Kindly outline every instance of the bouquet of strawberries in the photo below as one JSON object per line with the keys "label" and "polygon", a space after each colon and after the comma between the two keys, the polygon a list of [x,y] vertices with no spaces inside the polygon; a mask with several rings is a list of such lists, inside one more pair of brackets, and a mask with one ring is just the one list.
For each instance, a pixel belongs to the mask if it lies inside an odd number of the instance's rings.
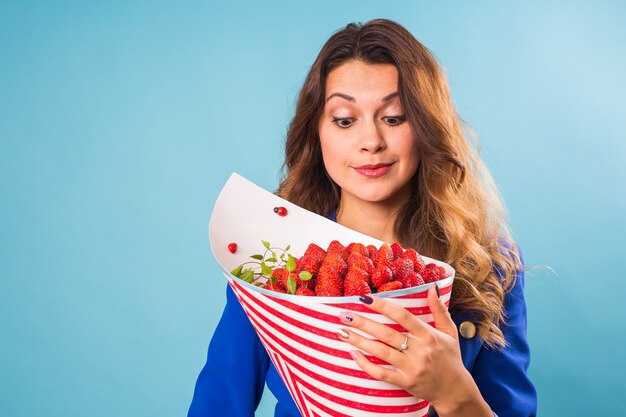
{"label": "bouquet of strawberries", "polygon": [[[389,244],[357,232],[288,202],[233,173],[222,190],[212,213],[209,230],[212,251],[229,284],[301,413],[304,417],[325,416],[357,417],[368,416],[425,417],[429,404],[391,384],[373,379],[360,369],[348,352],[353,348],[337,336],[337,330],[343,326],[338,316],[345,311],[361,314],[402,331],[402,327],[385,316],[370,310],[357,299],[359,295],[373,293],[405,308],[417,318],[431,324],[433,320],[426,297],[429,286],[437,285],[443,302],[448,305],[454,279],[455,269],[441,261],[422,256],[412,249],[404,249],[397,243]],[[268,242],[292,242],[288,246],[274,245]],[[259,254],[259,239],[263,245]]]}

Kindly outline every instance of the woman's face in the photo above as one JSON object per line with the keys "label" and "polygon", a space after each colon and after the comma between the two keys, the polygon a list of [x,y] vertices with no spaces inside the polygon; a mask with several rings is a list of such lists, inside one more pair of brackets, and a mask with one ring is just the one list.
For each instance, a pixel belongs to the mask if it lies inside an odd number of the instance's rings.
{"label": "woman's face", "polygon": [[331,71],[327,76],[325,106],[319,124],[319,133],[324,164],[329,175],[341,188],[342,205],[351,201],[382,203],[399,206],[408,200],[411,190],[410,182],[417,169],[419,162],[417,143],[400,104],[398,93],[398,74],[395,66],[388,64],[369,64],[353,60],[345,63]]}

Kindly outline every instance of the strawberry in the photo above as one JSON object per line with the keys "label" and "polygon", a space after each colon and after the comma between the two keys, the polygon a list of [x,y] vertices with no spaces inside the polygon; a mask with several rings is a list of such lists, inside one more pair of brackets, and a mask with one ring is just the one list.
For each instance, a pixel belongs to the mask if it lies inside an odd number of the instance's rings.
{"label": "strawberry", "polygon": [[415,286],[423,285],[426,283],[421,275],[421,274],[416,272],[417,278],[417,282],[412,285]]}
{"label": "strawberry", "polygon": [[446,278],[448,276],[444,267],[440,266],[437,266],[437,270],[438,269],[440,273],[441,279]]}
{"label": "strawberry", "polygon": [[374,269],[374,265],[371,259],[358,253],[351,253],[347,259],[347,264],[349,269],[353,266],[357,266],[367,271],[370,276]]}
{"label": "strawberry", "polygon": [[272,277],[276,278],[276,282],[281,283],[282,285],[286,285],[284,284],[289,276],[289,272],[284,268],[277,268],[272,271]]}
{"label": "strawberry", "polygon": [[382,292],[391,291],[403,288],[403,286],[402,282],[395,280],[386,283],[377,288],[377,292]]}
{"label": "strawberry", "polygon": [[317,274],[322,263],[322,259],[316,259],[316,255],[311,255],[307,256],[305,255],[298,260],[296,264],[296,268],[301,271],[304,270],[309,272],[313,275]]}
{"label": "strawberry", "polygon": [[288,288],[287,281],[290,277],[294,278],[297,286],[301,280],[298,276],[294,271],[290,272],[283,268],[277,268],[272,271],[272,277],[276,278],[276,282],[283,287]]}
{"label": "strawberry", "polygon": [[324,264],[320,269],[316,281],[315,291],[318,296],[341,296],[343,291],[343,283],[340,275]]}
{"label": "strawberry", "polygon": [[417,272],[413,271],[411,271],[402,282],[404,288],[408,288],[425,284],[424,280],[421,275]]}
{"label": "strawberry", "polygon": [[370,294],[371,290],[370,286],[364,281],[357,281],[353,282],[346,282],[344,288],[344,296],[354,296],[366,294]]}
{"label": "strawberry", "polygon": [[238,246],[237,243],[231,242],[233,243],[229,243],[227,247],[230,252],[234,254],[237,250]]}
{"label": "strawberry", "polygon": [[384,266],[388,266],[394,261],[393,254],[391,248],[387,243],[383,243],[380,247],[377,252],[377,257],[375,263],[376,267]]}
{"label": "strawberry", "polygon": [[307,280],[302,280],[297,272],[293,271],[295,272],[291,272],[290,276],[294,278],[296,283],[296,288],[307,288],[313,290],[315,287],[316,283],[316,279],[314,278]]}
{"label": "strawberry", "polygon": [[352,251],[352,247],[353,248],[355,243],[353,242],[351,243],[346,246],[346,250],[349,255]]}
{"label": "strawberry", "polygon": [[303,280],[299,279],[298,282],[298,288],[307,288],[313,290],[315,289],[317,280],[315,279],[317,278],[313,278],[309,280]]}
{"label": "strawberry", "polygon": [[366,257],[370,256],[367,250],[367,249],[363,244],[359,243],[351,243],[348,247],[348,252],[351,254],[358,253]]}
{"label": "strawberry", "polygon": [[334,297],[343,296],[341,288],[331,287],[333,286],[323,287],[325,286],[319,287],[318,285],[315,292],[316,296],[325,297]]}
{"label": "strawberry", "polygon": [[337,240],[333,240],[329,245],[327,249],[327,255],[334,253],[339,255],[343,258],[347,257],[348,253],[348,252],[344,246],[338,241]]}
{"label": "strawberry", "polygon": [[372,274],[371,279],[373,287],[378,287],[392,280],[393,276],[392,277],[392,272],[390,268],[386,266],[381,266],[376,268]]}
{"label": "strawberry", "polygon": [[285,287],[279,283],[277,282],[272,283],[271,281],[268,281],[265,286],[265,289],[271,290],[277,292],[283,293],[287,293],[287,291]]}
{"label": "strawberry", "polygon": [[312,289],[306,288],[298,288],[296,291],[295,295],[310,296],[315,296],[316,294]]}
{"label": "strawberry", "polygon": [[399,259],[403,256],[404,252],[404,250],[400,244],[396,242],[391,245],[391,249],[393,253],[394,259],[395,260]]}
{"label": "strawberry", "polygon": [[340,276],[343,276],[347,271],[348,265],[345,259],[338,253],[333,252],[331,253],[327,253],[327,255],[324,259],[321,266],[325,266],[333,271]]}
{"label": "strawberry", "polygon": [[311,257],[312,259],[322,261],[326,254],[326,251],[317,245],[313,243],[311,243],[307,248],[303,256],[301,257]]}
{"label": "strawberry", "polygon": [[410,259],[413,263],[415,272],[420,272],[424,269],[425,265],[424,261],[421,256],[418,252],[411,248],[407,248],[404,253],[402,257]]}
{"label": "strawberry", "polygon": [[405,258],[401,258],[396,260],[391,264],[390,269],[392,270],[395,280],[398,280],[402,282],[406,282],[407,278],[410,273],[414,272],[414,268],[413,264],[410,259]]}
{"label": "strawberry", "polygon": [[344,280],[343,287],[344,291],[344,295],[348,296],[351,295],[360,295],[372,292],[369,286],[370,282],[370,276],[367,271],[357,266],[354,266],[349,268]]}
{"label": "strawberry", "polygon": [[349,268],[344,278],[344,284],[347,282],[352,282],[361,281],[366,282],[369,286],[370,280],[370,275],[366,270],[355,265],[355,266]]}
{"label": "strawberry", "polygon": [[377,248],[373,245],[369,245],[365,248],[368,250],[369,258],[375,263],[377,259],[378,252]]}
{"label": "strawberry", "polygon": [[445,277],[445,269],[443,275],[437,265],[433,263],[428,263],[425,267],[420,273],[422,276],[425,283],[429,283],[434,282]]}

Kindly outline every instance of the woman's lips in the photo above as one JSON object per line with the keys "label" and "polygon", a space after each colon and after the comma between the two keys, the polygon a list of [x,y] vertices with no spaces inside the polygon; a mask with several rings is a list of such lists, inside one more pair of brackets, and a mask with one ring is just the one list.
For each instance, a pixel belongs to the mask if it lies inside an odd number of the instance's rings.
{"label": "woman's lips", "polygon": [[355,167],[354,168],[358,173],[369,178],[374,178],[379,177],[385,175],[389,171],[392,164],[377,164],[375,165],[366,165]]}

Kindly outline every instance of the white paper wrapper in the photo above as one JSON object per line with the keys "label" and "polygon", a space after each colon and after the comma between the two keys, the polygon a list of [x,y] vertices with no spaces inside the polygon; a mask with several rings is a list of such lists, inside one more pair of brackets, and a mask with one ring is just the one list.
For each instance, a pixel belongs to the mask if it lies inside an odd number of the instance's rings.
{"label": "white paper wrapper", "polygon": [[[303,416],[387,416],[420,417],[427,414],[428,403],[413,396],[395,386],[375,380],[362,371],[348,353],[354,347],[341,341],[336,334],[337,329],[344,326],[337,317],[341,311],[353,311],[402,331],[401,327],[386,317],[373,312],[355,297],[309,297],[278,293],[251,285],[233,276],[229,272],[239,265],[250,260],[249,256],[262,250],[261,239],[280,247],[291,245],[290,253],[297,257],[303,254],[310,242],[326,248],[331,241],[338,240],[346,245],[352,241],[379,247],[383,242],[352,230],[292,204],[257,186],[237,174],[232,174],[216,201],[209,227],[211,247],[215,257]],[[426,301],[426,293],[432,284],[377,294],[407,308],[420,319],[432,324],[433,319]],[[432,262],[444,267],[449,277],[437,282],[443,300],[448,306],[455,270],[445,263],[424,257],[426,263]],[[289,213],[284,217],[277,215],[273,209],[280,206],[285,207]],[[238,250],[233,254],[227,249],[230,242],[238,243]],[[376,358],[369,357],[373,361],[380,363]]]}

